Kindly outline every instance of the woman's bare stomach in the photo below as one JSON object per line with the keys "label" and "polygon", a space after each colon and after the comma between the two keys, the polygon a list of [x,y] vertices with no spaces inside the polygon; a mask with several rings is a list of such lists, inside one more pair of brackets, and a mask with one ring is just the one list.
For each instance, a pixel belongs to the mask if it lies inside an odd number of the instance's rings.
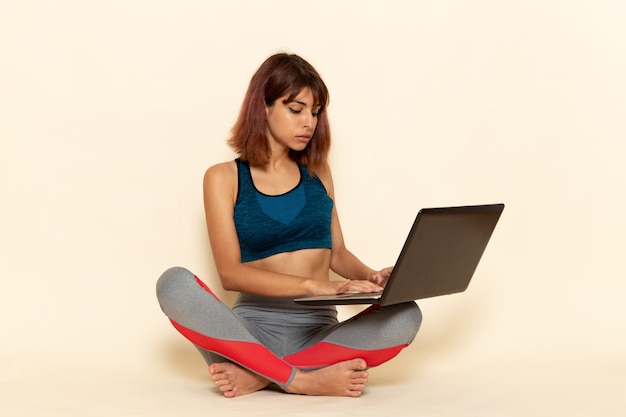
{"label": "woman's bare stomach", "polygon": [[304,249],[291,252],[280,253],[266,258],[249,262],[248,264],[264,270],[309,278],[314,278],[322,280],[328,280],[330,267],[330,249]]}

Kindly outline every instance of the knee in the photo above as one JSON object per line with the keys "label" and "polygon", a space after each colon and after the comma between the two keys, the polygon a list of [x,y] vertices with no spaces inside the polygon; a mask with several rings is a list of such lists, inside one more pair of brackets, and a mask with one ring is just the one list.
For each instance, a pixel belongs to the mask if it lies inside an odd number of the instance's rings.
{"label": "knee", "polygon": [[422,320],[422,314],[421,310],[415,302],[409,302],[397,305],[398,310],[397,319],[404,331],[406,336],[411,339],[409,343],[413,341],[421,326]]}
{"label": "knee", "polygon": [[188,270],[182,267],[173,267],[166,270],[158,279],[156,285],[156,290],[157,298],[163,310],[165,311],[167,305],[182,292],[184,292],[185,288],[191,285],[195,282],[195,275]]}
{"label": "knee", "polygon": [[418,331],[421,326],[422,320],[423,318],[421,310],[417,304],[415,303],[409,303],[412,304],[412,308],[410,309],[412,317],[412,322],[414,323],[415,329],[415,333],[419,332]]}
{"label": "knee", "polygon": [[375,327],[371,330],[376,332],[378,337],[383,340],[394,345],[408,345],[412,343],[422,323],[422,315],[421,311],[415,302],[409,302],[398,304],[385,306],[373,311],[373,322]]}

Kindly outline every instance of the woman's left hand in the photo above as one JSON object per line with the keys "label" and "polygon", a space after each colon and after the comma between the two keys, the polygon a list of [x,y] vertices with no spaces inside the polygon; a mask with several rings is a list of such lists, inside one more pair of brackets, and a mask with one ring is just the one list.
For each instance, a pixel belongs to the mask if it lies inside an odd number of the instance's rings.
{"label": "woman's left hand", "polygon": [[387,267],[373,274],[369,277],[368,276],[368,281],[372,282],[384,288],[385,287],[393,269],[393,267]]}

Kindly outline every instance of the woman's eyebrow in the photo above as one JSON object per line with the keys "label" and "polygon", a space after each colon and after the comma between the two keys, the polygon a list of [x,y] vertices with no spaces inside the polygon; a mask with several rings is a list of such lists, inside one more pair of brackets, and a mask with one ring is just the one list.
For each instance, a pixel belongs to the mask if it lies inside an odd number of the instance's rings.
{"label": "woman's eyebrow", "polygon": [[[308,104],[304,102],[297,99],[295,99],[290,102],[295,103],[304,106],[305,108]],[[310,107],[315,108],[320,108],[323,107],[319,104],[314,104]]]}

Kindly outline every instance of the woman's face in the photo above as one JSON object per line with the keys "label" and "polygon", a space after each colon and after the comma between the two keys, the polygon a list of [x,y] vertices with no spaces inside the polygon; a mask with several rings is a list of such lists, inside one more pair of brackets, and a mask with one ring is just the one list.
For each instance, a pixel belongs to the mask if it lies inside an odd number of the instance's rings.
{"label": "woman's face", "polygon": [[266,106],[267,121],[266,134],[269,141],[274,145],[279,145],[297,151],[304,150],[314,134],[318,122],[317,115],[321,106],[315,103],[313,95],[309,88],[305,88],[291,101],[285,102],[289,96],[287,95],[279,98],[270,106]]}

